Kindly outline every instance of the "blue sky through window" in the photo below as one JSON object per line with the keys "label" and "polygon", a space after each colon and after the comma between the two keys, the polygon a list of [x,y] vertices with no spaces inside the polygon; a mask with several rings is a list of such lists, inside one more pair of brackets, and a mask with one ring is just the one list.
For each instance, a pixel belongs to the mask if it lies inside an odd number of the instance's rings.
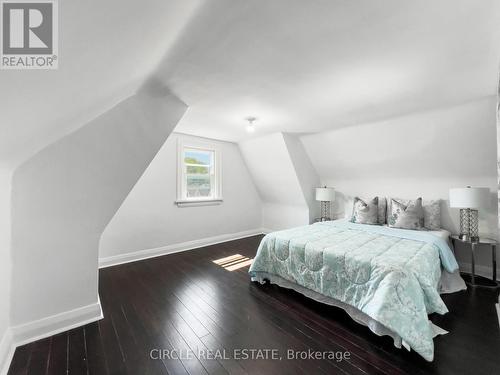
{"label": "blue sky through window", "polygon": [[191,159],[195,159],[200,164],[206,165],[210,165],[211,163],[211,153],[209,152],[198,151],[192,150],[194,151],[185,151],[185,161],[187,158]]}

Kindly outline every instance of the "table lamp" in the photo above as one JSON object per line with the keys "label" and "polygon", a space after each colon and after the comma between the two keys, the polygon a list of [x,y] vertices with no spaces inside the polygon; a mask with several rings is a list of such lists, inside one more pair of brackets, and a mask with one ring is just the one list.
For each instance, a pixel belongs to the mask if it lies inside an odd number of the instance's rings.
{"label": "table lamp", "polygon": [[320,221],[327,221],[331,220],[330,215],[330,208],[331,202],[335,200],[335,192],[334,188],[330,188],[325,186],[323,187],[315,188],[316,192],[316,200],[321,202],[321,216]]}
{"label": "table lamp", "polygon": [[478,209],[486,206],[489,192],[489,188],[479,187],[471,187],[469,186],[465,188],[453,188],[449,190],[450,207],[455,208],[460,208],[460,240],[475,242],[479,241],[478,229]]}

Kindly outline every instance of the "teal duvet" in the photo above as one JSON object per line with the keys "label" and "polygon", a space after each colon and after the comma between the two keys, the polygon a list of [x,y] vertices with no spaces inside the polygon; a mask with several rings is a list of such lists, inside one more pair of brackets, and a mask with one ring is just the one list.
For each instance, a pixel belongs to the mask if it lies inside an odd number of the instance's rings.
{"label": "teal duvet", "polygon": [[437,290],[442,268],[452,273],[458,266],[452,252],[445,241],[429,233],[350,223],[344,220],[337,220],[270,233],[263,238],[249,272],[253,280],[258,280],[259,273],[275,275],[326,296],[343,302],[356,308],[397,334],[414,350],[427,360],[432,362],[434,353],[433,330],[428,318],[429,313],[443,314],[448,311]]}

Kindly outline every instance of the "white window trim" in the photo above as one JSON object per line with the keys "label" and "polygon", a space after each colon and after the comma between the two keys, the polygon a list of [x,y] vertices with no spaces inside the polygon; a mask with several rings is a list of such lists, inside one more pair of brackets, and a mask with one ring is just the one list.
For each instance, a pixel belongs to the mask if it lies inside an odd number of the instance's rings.
{"label": "white window trim", "polygon": [[[222,193],[222,177],[221,156],[221,152],[218,147],[210,143],[198,142],[187,142],[180,139],[178,140],[177,155],[177,198],[175,203],[179,207],[187,207],[213,205],[220,204],[223,202]],[[184,162],[183,157],[185,148],[186,148],[214,151],[214,157],[215,193],[213,198],[198,198],[187,199],[184,195],[185,191],[184,184]]]}

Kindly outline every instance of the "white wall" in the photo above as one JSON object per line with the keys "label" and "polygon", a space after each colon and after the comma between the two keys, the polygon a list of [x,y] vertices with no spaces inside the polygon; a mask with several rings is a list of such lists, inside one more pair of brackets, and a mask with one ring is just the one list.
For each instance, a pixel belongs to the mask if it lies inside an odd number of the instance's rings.
{"label": "white wall", "polygon": [[303,206],[269,203],[271,202],[264,202],[262,206],[262,226],[265,233],[273,231],[306,225],[309,223],[309,212],[307,207]]}
{"label": "white wall", "polygon": [[[497,187],[496,154],[496,98],[489,97],[458,106],[417,113],[373,123],[341,128],[337,130],[302,137],[303,144],[321,178],[322,182],[335,187],[340,194],[335,210],[342,215],[344,210],[342,195],[360,196],[389,195],[405,198],[448,199],[449,188],[469,185],[490,187],[492,191],[490,207],[480,210],[480,230],[484,235],[497,236],[497,217],[496,194]],[[443,207],[443,227],[456,233],[458,229],[458,210],[451,209],[445,201]],[[484,253],[481,262],[485,265],[490,265],[490,254]]]}
{"label": "white wall", "polygon": [[315,218],[320,217],[320,206],[319,202],[315,200],[315,188],[320,186],[320,179],[306,152],[300,139],[295,135],[284,133],[283,135],[285,143],[287,147],[290,159],[294,167],[305,200],[309,210],[309,222],[313,222]]}
{"label": "white wall", "polygon": [[186,110],[186,106],[174,96],[156,89],[153,93],[145,90],[125,100],[75,132],[50,145],[20,166],[14,173],[12,185],[12,254],[13,259],[11,324],[28,336],[34,321],[49,318],[56,314],[95,305],[98,298],[98,241],[105,227],[142,173]]}
{"label": "white wall", "polygon": [[11,229],[10,222],[11,182],[11,174],[9,171],[0,169],[0,373],[5,364],[3,363],[6,359],[10,345],[7,335],[7,330],[10,325],[10,298],[11,270],[10,239]]}
{"label": "white wall", "polygon": [[[219,141],[173,133],[167,140],[112,219],[101,237],[100,248],[100,258],[104,259],[128,254],[143,250],[152,249],[218,236],[261,229],[261,202],[259,196],[237,145],[233,143]],[[204,145],[216,148],[220,154],[222,166],[222,190],[223,204],[191,207],[179,207],[175,205],[177,184],[177,152],[179,139],[186,144]]]}
{"label": "white wall", "polygon": [[282,133],[275,133],[245,141],[239,144],[242,154],[256,185],[263,203],[262,218],[263,227],[267,230],[277,230],[294,226],[305,225],[309,223],[309,209],[301,186]]}

